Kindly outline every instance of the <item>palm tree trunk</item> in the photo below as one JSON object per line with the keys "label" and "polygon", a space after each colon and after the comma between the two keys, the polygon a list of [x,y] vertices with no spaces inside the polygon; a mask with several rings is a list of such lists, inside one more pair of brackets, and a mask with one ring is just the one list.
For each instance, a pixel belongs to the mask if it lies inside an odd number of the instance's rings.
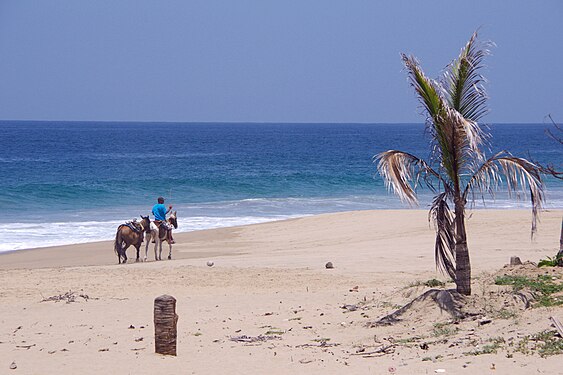
{"label": "palm tree trunk", "polygon": [[454,201],[455,207],[456,242],[455,244],[456,268],[456,287],[458,293],[465,295],[471,295],[471,268],[467,242],[467,238],[465,226],[464,209],[465,205],[464,198],[458,197]]}

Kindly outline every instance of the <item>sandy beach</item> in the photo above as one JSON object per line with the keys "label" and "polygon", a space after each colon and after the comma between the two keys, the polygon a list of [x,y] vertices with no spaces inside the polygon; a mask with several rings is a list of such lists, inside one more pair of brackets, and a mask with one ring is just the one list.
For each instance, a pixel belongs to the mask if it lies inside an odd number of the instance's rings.
{"label": "sandy beach", "polygon": [[[513,312],[502,317],[493,293],[507,288],[490,284],[491,277],[515,270],[505,267],[512,255],[532,263],[557,253],[563,210],[542,212],[535,240],[530,239],[531,212],[524,210],[472,210],[467,225],[473,272],[473,299],[486,303],[478,308],[489,311],[490,323],[471,319],[455,324],[435,306],[426,306],[393,326],[368,328],[368,324],[389,313],[428,289],[423,282],[434,278],[446,282],[448,278],[436,272],[433,256],[434,233],[425,210],[381,210],[328,214],[277,222],[177,234],[171,261],[155,261],[151,244],[147,262],[134,263],[134,249],[128,249],[129,264],[118,265],[111,241],[19,251],[0,255],[0,373],[29,374],[186,374],[258,373],[262,374],[431,374],[440,369],[449,374],[563,374],[560,355],[542,357],[537,353],[516,351],[519,342],[540,332],[553,329],[548,317],[563,319],[562,307],[521,308],[516,304],[504,306]],[[153,301],[164,293],[177,298],[178,330],[178,357],[154,354]],[[477,350],[502,339],[495,353],[481,353]],[[75,302],[48,300],[73,291]],[[561,269],[539,269],[557,279],[563,277]],[[261,340],[247,342],[237,339],[244,335]],[[324,268],[330,260],[335,268]],[[437,332],[437,327],[450,329]]]}

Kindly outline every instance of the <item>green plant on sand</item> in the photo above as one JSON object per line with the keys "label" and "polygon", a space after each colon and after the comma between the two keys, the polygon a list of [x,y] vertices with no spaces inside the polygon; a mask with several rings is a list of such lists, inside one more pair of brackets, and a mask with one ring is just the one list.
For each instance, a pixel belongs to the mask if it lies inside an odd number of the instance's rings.
{"label": "green plant on sand", "polygon": [[523,276],[510,276],[506,275],[504,276],[500,276],[495,279],[495,284],[500,285],[508,285],[512,286],[514,291],[517,292],[521,290],[526,289],[537,295],[535,299],[536,301],[534,305],[536,307],[547,307],[563,305],[563,298],[552,295],[563,291],[563,283],[555,283],[553,278],[548,275],[541,275],[534,279]]}
{"label": "green plant on sand", "polygon": [[541,357],[545,357],[553,355],[558,355],[563,354],[563,339],[557,336],[557,332],[555,331],[546,330],[533,335],[524,336],[516,345],[515,351],[525,354],[530,354],[537,352]]}
{"label": "green plant on sand", "polygon": [[560,265],[563,261],[563,252],[560,251],[554,258],[548,256],[546,259],[541,259],[538,263],[538,267],[555,267]]}

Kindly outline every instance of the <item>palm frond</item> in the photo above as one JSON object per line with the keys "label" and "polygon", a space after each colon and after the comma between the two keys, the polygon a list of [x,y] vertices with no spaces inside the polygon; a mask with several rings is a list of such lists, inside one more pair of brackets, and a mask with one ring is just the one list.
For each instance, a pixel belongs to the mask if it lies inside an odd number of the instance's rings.
{"label": "palm frond", "polygon": [[435,253],[435,257],[436,267],[443,273],[449,275],[451,279],[455,281],[455,225],[454,216],[447,203],[448,193],[444,192],[435,197],[429,213],[429,220],[433,221],[436,232]]}
{"label": "palm frond", "polygon": [[536,231],[538,213],[541,209],[545,198],[541,167],[525,159],[513,156],[506,151],[502,151],[485,161],[469,181],[462,196],[466,199],[470,191],[478,190],[481,194],[485,192],[493,193],[498,189],[501,184],[505,183],[510,196],[519,199],[524,195],[528,195],[532,204],[532,237]]}
{"label": "palm frond", "polygon": [[407,56],[406,54],[402,54],[402,59],[404,64],[408,71],[410,83],[414,88],[429,118],[428,120],[432,120],[441,113],[444,103],[442,96],[440,94],[441,89],[439,83],[427,77],[422,70],[418,61],[414,56]]}
{"label": "palm frond", "polygon": [[468,169],[473,167],[472,163],[481,161],[485,158],[480,146],[483,144],[484,134],[478,124],[474,121],[466,119],[463,115],[454,108],[449,107],[443,112],[442,119],[442,127],[446,129],[445,132],[451,145],[451,152],[454,154],[460,170],[463,168]]}
{"label": "palm frond", "polygon": [[482,70],[484,58],[489,54],[489,47],[493,44],[480,42],[477,38],[477,32],[475,32],[460,53],[457,59],[448,65],[446,72],[444,74],[444,84],[450,106],[458,111],[466,119],[476,122],[485,115],[488,111],[486,104],[488,97],[484,85],[486,81],[480,72]]}
{"label": "palm frond", "polygon": [[405,152],[394,150],[390,150],[374,156],[374,162],[378,162],[378,170],[384,181],[387,188],[399,196],[401,200],[410,204],[417,204],[418,202],[415,190],[419,183],[421,176],[427,186],[434,190],[430,177],[436,178],[443,187],[445,189],[449,191],[449,186],[443,180],[439,174],[435,171],[423,160]]}
{"label": "palm frond", "polygon": [[409,75],[409,79],[417,94],[422,105],[427,113],[427,124],[435,144],[433,148],[433,157],[445,171],[452,181],[456,181],[460,172],[464,169],[473,171],[473,160],[482,161],[483,157],[480,147],[483,142],[484,135],[477,123],[470,119],[466,118],[444,98],[450,93],[441,87],[439,83],[426,77],[418,62],[414,57],[403,54],[402,58]]}

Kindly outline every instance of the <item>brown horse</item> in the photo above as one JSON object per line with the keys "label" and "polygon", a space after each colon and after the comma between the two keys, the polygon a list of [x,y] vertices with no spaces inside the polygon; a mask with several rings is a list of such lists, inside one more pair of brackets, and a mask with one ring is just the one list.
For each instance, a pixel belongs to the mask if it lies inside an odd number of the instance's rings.
{"label": "brown horse", "polygon": [[[166,229],[161,225],[160,229],[154,222],[152,222],[150,228],[151,229],[146,231],[145,239],[146,243],[144,260],[146,263],[148,256],[148,252],[149,244],[154,241],[155,260],[161,260],[162,244],[164,241],[168,242],[169,247],[169,251],[168,260],[172,259],[172,245],[170,242],[170,235]],[[177,211],[173,211],[167,221],[170,224],[176,229],[178,228],[177,219]]]}
{"label": "brown horse", "polygon": [[126,251],[129,246],[135,246],[137,255],[136,261],[139,262],[139,255],[140,247],[143,241],[143,237],[145,232],[150,230],[150,220],[148,216],[141,216],[142,220],[139,222],[135,222],[128,224],[122,224],[118,227],[114,244],[114,249],[118,257],[119,264],[127,262],[127,258]]}

